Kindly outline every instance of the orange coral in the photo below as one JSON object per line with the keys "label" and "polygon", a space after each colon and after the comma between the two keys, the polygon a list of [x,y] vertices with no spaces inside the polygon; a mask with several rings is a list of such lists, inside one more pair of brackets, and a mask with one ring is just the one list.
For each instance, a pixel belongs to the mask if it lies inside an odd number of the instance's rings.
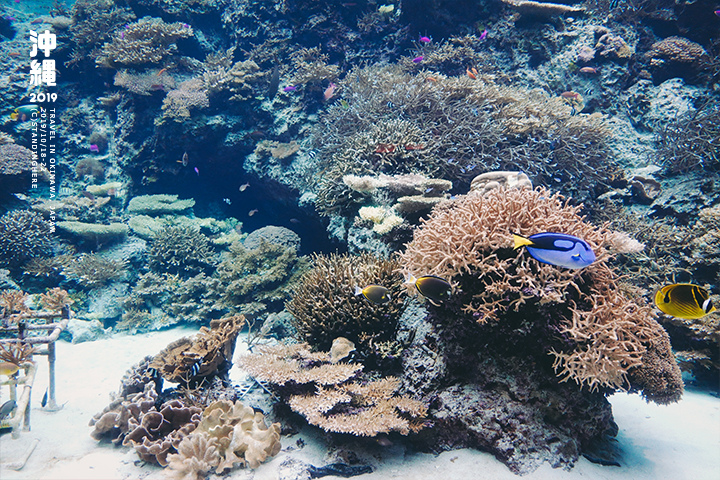
{"label": "orange coral", "polygon": [[421,402],[407,397],[395,395],[395,391],[401,386],[398,378],[390,377],[367,381],[357,378],[363,366],[346,363],[331,363],[330,353],[310,352],[308,344],[286,345],[280,344],[272,347],[264,347],[261,352],[240,357],[239,365],[259,380],[282,386],[289,382],[311,389],[308,393],[289,395],[287,401],[291,409],[303,415],[310,423],[330,432],[347,433],[359,436],[370,436],[395,431],[405,435],[423,428],[427,407]]}
{"label": "orange coral", "polygon": [[[668,336],[657,322],[652,308],[629,299],[622,292],[616,275],[606,262],[609,257],[605,247],[618,248],[625,239],[606,229],[589,224],[579,215],[580,207],[571,206],[559,195],[542,188],[533,190],[497,188],[482,194],[473,192],[455,201],[442,204],[416,233],[399,259],[406,272],[416,275],[437,275],[453,283],[464,313],[473,315],[479,323],[502,320],[515,311],[528,318],[543,318],[562,336],[562,348],[549,351],[555,357],[554,367],[562,382],[570,379],[593,390],[600,387],[641,389],[646,398],[662,402],[678,399],[682,393],[680,372],[669,348],[654,348],[652,356],[648,352],[649,346],[663,345],[662,338]],[[537,262],[524,252],[513,251],[512,232],[524,234],[556,232],[574,235],[587,241],[598,256],[596,262],[581,270],[570,270]],[[553,305],[552,309],[540,308],[544,303]]]}

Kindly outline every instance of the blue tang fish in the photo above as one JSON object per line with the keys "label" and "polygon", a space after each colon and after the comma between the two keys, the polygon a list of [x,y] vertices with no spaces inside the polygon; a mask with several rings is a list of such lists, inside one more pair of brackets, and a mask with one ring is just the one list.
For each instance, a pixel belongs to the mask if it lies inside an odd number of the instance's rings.
{"label": "blue tang fish", "polygon": [[577,237],[567,234],[546,232],[536,234],[526,237],[513,233],[514,243],[514,249],[525,247],[532,257],[540,262],[572,269],[579,269],[590,265],[596,260],[596,256],[589,244],[585,241]]}

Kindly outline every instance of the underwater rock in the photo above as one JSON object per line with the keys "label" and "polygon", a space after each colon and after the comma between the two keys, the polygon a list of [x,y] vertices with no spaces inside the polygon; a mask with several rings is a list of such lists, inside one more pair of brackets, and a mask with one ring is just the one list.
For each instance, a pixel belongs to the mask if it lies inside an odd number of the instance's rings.
{"label": "underwater rock", "polygon": [[99,288],[94,289],[88,293],[87,300],[87,313],[86,318],[99,321],[106,325],[112,325],[122,315],[123,311],[122,302],[129,293],[129,287],[127,283],[114,282],[112,284]]}
{"label": "underwater rock", "polygon": [[178,200],[178,195],[145,195],[133,197],[128,204],[127,209],[128,213],[135,214],[159,215],[170,214],[178,214],[194,206],[196,200],[190,199]]}
{"label": "underwater rock", "polygon": [[291,230],[284,227],[270,225],[255,230],[248,235],[243,242],[243,247],[250,249],[255,249],[260,247],[263,241],[273,244],[281,246],[285,248],[293,248],[296,254],[300,250],[301,240],[297,234]]}
{"label": "underwater rock", "polygon": [[67,326],[67,330],[71,336],[71,341],[73,344],[97,340],[101,338],[105,338],[109,336],[112,329],[110,328],[104,329],[102,323],[97,320],[70,319]]}
{"label": "underwater rock", "polygon": [[639,203],[649,205],[659,196],[662,190],[661,183],[651,178],[636,176],[631,179],[629,186],[633,199]]}

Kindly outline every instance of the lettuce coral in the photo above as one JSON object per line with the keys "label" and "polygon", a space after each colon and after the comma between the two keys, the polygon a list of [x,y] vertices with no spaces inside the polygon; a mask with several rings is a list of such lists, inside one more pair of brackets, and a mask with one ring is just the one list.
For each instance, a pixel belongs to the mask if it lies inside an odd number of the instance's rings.
{"label": "lettuce coral", "polygon": [[269,458],[278,454],[281,448],[280,437],[280,423],[274,423],[269,426],[265,423],[263,414],[257,413],[250,407],[243,405],[240,401],[232,402],[221,400],[213,403],[205,409],[196,430],[179,444],[177,454],[168,456],[169,468],[177,472],[179,477],[184,479],[201,478],[198,476],[214,469],[217,474],[221,474],[225,471],[234,468],[236,464],[254,469]]}

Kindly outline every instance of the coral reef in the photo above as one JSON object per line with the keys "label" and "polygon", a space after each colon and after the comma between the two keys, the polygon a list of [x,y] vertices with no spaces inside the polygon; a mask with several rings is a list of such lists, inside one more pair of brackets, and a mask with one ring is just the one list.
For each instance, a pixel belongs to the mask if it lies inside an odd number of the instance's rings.
{"label": "coral reef", "polygon": [[178,22],[168,24],[159,18],[143,17],[139,21],[125,25],[123,35],[114,36],[110,41],[104,44],[101,52],[95,61],[100,65],[111,68],[117,68],[121,66],[142,66],[150,64],[157,64],[167,57],[174,54],[177,49],[175,43],[180,39],[189,37],[193,35],[193,30],[189,25]]}
{"label": "coral reef", "polygon": [[162,108],[163,115],[160,121],[170,119],[176,122],[182,122],[190,118],[190,109],[201,109],[209,106],[209,101],[206,88],[202,80],[198,78],[194,78],[178,84],[177,88],[169,91],[163,101]]}
{"label": "coral reef", "polygon": [[678,117],[673,121],[659,127],[656,136],[657,149],[655,153],[658,162],[671,174],[685,173],[699,167],[707,171],[714,172],[720,171],[720,146],[716,140],[720,135],[720,106],[719,102],[708,101],[699,108]]}
{"label": "coral reef", "polygon": [[207,271],[216,264],[215,255],[209,241],[206,236],[193,227],[175,226],[167,226],[155,234],[150,244],[149,257],[149,266],[154,272],[178,274],[185,277]]}
{"label": "coral reef", "polygon": [[120,241],[125,238],[128,232],[128,226],[123,223],[113,223],[106,225],[98,223],[93,223],[73,221],[61,221],[56,224],[57,228],[82,242],[98,246],[104,244]]}
{"label": "coral reef", "polygon": [[680,77],[690,81],[697,81],[701,75],[710,68],[710,58],[708,53],[701,45],[683,37],[671,36],[653,44],[650,50],[646,54],[653,76],[654,82],[659,83],[669,78]]}
{"label": "coral reef", "polygon": [[[329,350],[335,337],[343,337],[353,342],[361,356],[368,357],[368,365],[397,357],[400,346],[395,343],[395,332],[403,304],[401,293],[402,277],[398,271],[399,265],[393,260],[377,258],[369,254],[354,256],[333,254],[328,256],[320,255],[313,256],[313,268],[303,276],[292,298],[285,306],[293,316],[293,325],[297,330],[300,338],[319,350]],[[371,284],[381,285],[389,289],[390,301],[379,305],[373,304],[361,295],[355,295],[355,287],[363,288]]]}
{"label": "coral reef", "polygon": [[583,8],[558,3],[544,2],[540,2],[528,0],[502,0],[503,2],[524,15],[532,16],[547,17],[569,13],[575,13],[582,12]]}
{"label": "coral reef", "polygon": [[307,271],[309,262],[307,257],[298,257],[296,240],[284,231],[282,230],[264,230],[264,234],[281,233],[270,237],[270,242],[259,234],[245,239],[245,244],[233,243],[216,270],[216,277],[222,286],[218,290],[220,294],[219,303],[246,315],[255,315],[265,310],[272,304],[281,305],[289,299],[301,276]]}
{"label": "coral reef", "polygon": [[169,457],[169,467],[188,478],[214,468],[217,475],[234,468],[236,464],[255,469],[262,463],[280,452],[280,423],[274,423],[269,426],[265,423],[263,413],[257,413],[250,407],[244,405],[240,402],[218,401],[208,406],[204,411],[198,427],[192,434],[185,438],[178,448],[179,454]]}
{"label": "coral reef", "polygon": [[[415,232],[414,238],[399,258],[406,271],[415,275],[437,275],[454,283],[459,292],[456,301],[463,313],[481,324],[507,321],[508,317],[541,318],[560,333],[562,341],[547,339],[548,343],[559,345],[548,349],[556,358],[554,368],[564,380],[570,378],[592,390],[600,387],[615,388],[637,388],[648,398],[663,403],[677,401],[682,393],[680,373],[669,349],[659,349],[668,379],[661,385],[627,383],[634,378],[631,373],[643,365],[643,356],[650,346],[668,336],[656,321],[652,308],[635,303],[621,292],[616,275],[606,263],[605,247],[616,237],[583,221],[576,207],[571,207],[558,195],[541,188],[537,190],[500,188],[488,191],[485,195],[471,193],[435,211],[427,223]],[[511,249],[511,232],[548,232],[567,233],[582,238],[590,244],[599,258],[595,263],[578,272],[535,262]]]}
{"label": "coral reef", "polygon": [[133,214],[139,215],[143,214],[150,215],[177,214],[193,207],[195,203],[195,199],[188,199],[178,200],[178,195],[143,195],[133,197],[128,204],[127,211]]}
{"label": "coral reef", "polygon": [[0,144],[0,175],[15,175],[32,170],[32,151],[20,145],[13,143]]}
{"label": "coral reef", "polygon": [[168,345],[164,350],[157,354],[149,364],[149,368],[154,368],[164,378],[175,383],[189,384],[196,381],[200,378],[226,371],[230,368],[233,353],[238,332],[245,322],[245,317],[241,315],[212,321],[211,328],[201,327],[200,332],[192,338],[184,337]]}
{"label": "coral reef", "polygon": [[579,201],[591,200],[608,188],[606,179],[620,171],[609,148],[610,133],[601,114],[579,115],[563,96],[554,97],[537,90],[528,90],[504,85],[493,76],[479,74],[481,78],[433,76],[430,82],[426,73],[410,74],[392,66],[355,69],[342,84],[342,95],[349,107],[335,104],[326,110],[313,130],[313,139],[324,160],[322,179],[311,189],[317,193],[316,208],[320,214],[348,216],[355,213],[358,203],[367,202],[367,195],[346,185],[342,179],[375,174],[397,175],[411,173],[451,180],[455,188],[465,189],[472,178],[481,172],[499,170],[520,170],[539,184],[557,183],[564,192]]}
{"label": "coral reef", "polygon": [[4,214],[0,219],[0,265],[9,267],[11,269],[16,269],[31,259],[49,256],[52,251],[52,240],[53,226],[42,218],[40,214],[25,210],[14,210]]}
{"label": "coral reef", "polygon": [[[397,378],[389,377],[374,380],[355,378],[363,369],[362,365],[334,362],[330,352],[310,352],[308,344],[279,345],[259,347],[258,353],[241,356],[239,360],[241,366],[257,379],[274,384],[283,394],[292,410],[304,416],[308,422],[330,432],[349,433],[358,436],[375,436],[381,433],[398,432],[404,435],[421,430],[424,426],[424,417],[428,409],[423,403],[404,396],[394,395],[401,383]],[[305,393],[291,393],[300,391]]]}

